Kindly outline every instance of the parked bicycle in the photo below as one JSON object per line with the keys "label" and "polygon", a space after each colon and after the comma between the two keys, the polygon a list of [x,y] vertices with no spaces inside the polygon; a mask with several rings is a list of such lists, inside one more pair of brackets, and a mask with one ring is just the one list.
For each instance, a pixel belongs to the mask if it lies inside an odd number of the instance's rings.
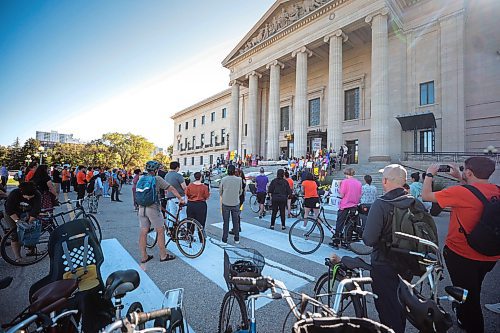
{"label": "parked bicycle", "polygon": [[[326,227],[334,236],[335,232],[335,226],[329,222],[325,215],[324,204],[329,200],[329,195],[327,194],[321,198],[320,210],[317,218],[309,217],[305,217],[294,222],[291,226],[289,232],[289,242],[293,249],[299,253],[304,254],[309,254],[313,253],[320,247],[324,240],[325,234],[324,228]],[[359,255],[368,255],[373,251],[372,247],[366,246],[362,241],[363,226],[359,217],[358,208],[350,209],[342,232],[341,245],[346,248]]]}
{"label": "parked bicycle", "polygon": [[168,308],[164,309],[157,310],[150,312],[134,312],[129,314],[125,317],[121,318],[117,320],[113,323],[105,327],[102,332],[104,333],[121,332],[128,332],[149,333],[158,332],[165,333],[168,331],[164,328],[160,327],[154,327],[146,329],[140,329],[146,322],[160,318],[169,318],[174,314],[174,310]]}
{"label": "parked bicycle", "polygon": [[[202,254],[205,248],[206,242],[206,235],[204,230],[200,223],[194,219],[188,218],[179,221],[179,217],[181,210],[187,205],[181,205],[177,202],[175,203],[179,205],[176,216],[165,210],[166,216],[164,227],[167,239],[165,247],[172,241],[176,243],[177,247],[182,254],[189,258],[196,258]],[[147,240],[146,244],[148,248],[154,247],[157,242],[157,235],[154,228],[150,228],[147,236]],[[167,201],[176,198],[166,198]]]}
{"label": "parked bicycle", "polygon": [[[0,242],[0,254],[5,261],[15,266],[26,266],[31,265],[40,261],[48,255],[48,245],[50,233],[60,225],[70,220],[67,216],[71,217],[72,214],[75,214],[74,219],[85,218],[91,221],[91,225],[99,243],[102,239],[102,234],[100,226],[94,215],[87,213],[82,205],[75,207],[72,204],[79,200],[69,200],[60,204],[69,204],[73,206],[70,210],[54,214],[53,209],[42,209],[37,222],[41,225],[38,239],[30,244],[22,244],[20,251],[21,257],[17,259],[11,246],[11,241],[17,236],[18,228],[9,229]],[[3,227],[7,225],[3,220],[3,214],[0,223]]]}

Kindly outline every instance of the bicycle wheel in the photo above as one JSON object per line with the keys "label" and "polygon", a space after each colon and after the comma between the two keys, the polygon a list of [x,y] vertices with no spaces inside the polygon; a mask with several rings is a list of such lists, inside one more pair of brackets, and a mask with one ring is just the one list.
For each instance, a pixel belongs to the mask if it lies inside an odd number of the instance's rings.
{"label": "bicycle wheel", "polygon": [[14,233],[18,234],[16,228],[10,230],[2,239],[0,245],[0,253],[4,260],[10,264],[17,266],[26,266],[31,265],[40,261],[48,255],[48,243],[50,234],[54,229],[52,224],[42,229],[39,240],[36,245],[28,247],[20,244],[20,259],[16,260],[13,250],[11,246]]}
{"label": "bicycle wheel", "polygon": [[[333,309],[336,297],[340,297],[339,307],[336,314],[340,317],[345,315],[352,317],[354,312],[354,317],[363,318],[367,317],[366,308],[363,306],[362,297],[350,295],[336,295],[339,283],[343,278],[337,273],[335,267],[332,274],[330,277],[328,272],[320,276],[314,288],[314,298]],[[328,288],[330,283],[330,294]]]}
{"label": "bicycle wheel", "polygon": [[229,290],[225,295],[222,302],[219,318],[218,333],[230,333],[235,332],[241,330],[248,330],[249,327],[248,316],[245,303],[241,295],[234,290]]}
{"label": "bicycle wheel", "polygon": [[148,248],[152,248],[156,245],[158,236],[154,228],[150,227],[146,238],[146,247]]}
{"label": "bicycle wheel", "polygon": [[311,218],[307,218],[305,219],[300,219],[294,222],[290,228],[289,233],[289,242],[293,249],[299,253],[304,254],[310,254],[314,252],[319,248],[323,241],[324,237],[324,230],[319,221]]}
{"label": "bicycle wheel", "polygon": [[[139,302],[135,302],[131,304],[127,311],[127,315],[128,315],[134,312],[144,312],[142,304]],[[143,323],[139,325],[136,327],[140,330],[144,330],[145,328],[145,323]]]}
{"label": "bicycle wheel", "polygon": [[301,214],[303,213],[303,207],[302,200],[299,198],[297,198],[295,202],[291,204],[291,206],[290,215],[295,218],[296,218]]}
{"label": "bicycle wheel", "polygon": [[252,194],[249,199],[250,205],[251,210],[255,213],[258,213],[260,209],[260,208],[259,204],[257,200],[257,196],[254,194]]}
{"label": "bicycle wheel", "polygon": [[88,219],[91,221],[91,225],[97,238],[99,243],[102,241],[102,233],[101,228],[97,219],[95,216],[89,213],[80,212],[75,215],[75,219],[83,218]]}
{"label": "bicycle wheel", "polygon": [[354,228],[355,228],[352,222],[349,221],[345,224],[343,232],[343,240],[347,248],[356,254],[361,255],[370,255],[373,250],[373,248],[364,244],[364,242],[358,236]]}
{"label": "bicycle wheel", "polygon": [[175,231],[175,241],[180,252],[184,255],[189,258],[195,258],[199,256],[203,253],[205,246],[206,237],[205,232],[203,228],[199,222],[194,219],[190,218],[186,218],[180,222]]}

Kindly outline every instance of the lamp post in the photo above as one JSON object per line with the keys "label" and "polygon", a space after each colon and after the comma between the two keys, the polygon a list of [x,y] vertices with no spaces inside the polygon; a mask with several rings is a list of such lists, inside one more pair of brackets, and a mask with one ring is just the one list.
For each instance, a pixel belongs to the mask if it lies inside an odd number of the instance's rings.
{"label": "lamp post", "polygon": [[43,158],[47,158],[47,154],[43,152],[45,151],[45,148],[43,146],[39,146],[41,147],[38,147],[38,152],[33,155],[38,158],[40,158],[39,163],[40,164],[42,164]]}

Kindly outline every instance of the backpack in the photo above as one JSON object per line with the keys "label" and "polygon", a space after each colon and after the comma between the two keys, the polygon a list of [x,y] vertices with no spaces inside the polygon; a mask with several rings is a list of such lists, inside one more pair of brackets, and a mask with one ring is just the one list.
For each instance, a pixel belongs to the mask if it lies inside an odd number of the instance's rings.
{"label": "backpack", "polygon": [[100,176],[98,175],[94,176],[90,179],[90,180],[87,186],[87,193],[93,193],[94,191],[96,178]]}
{"label": "backpack", "polygon": [[136,187],[136,203],[141,206],[147,207],[159,202],[158,198],[158,194],[156,188],[156,176],[150,175],[142,175],[139,180]]}
{"label": "backpack", "polygon": [[500,198],[493,196],[490,202],[476,187],[469,185],[462,185],[474,194],[483,204],[483,211],[479,223],[476,224],[471,232],[468,235],[457,217],[457,220],[460,226],[459,231],[465,235],[468,244],[471,248],[480,253],[487,256],[495,256],[500,255]]}
{"label": "backpack", "polygon": [[[394,206],[393,210],[391,213],[392,217],[391,226],[391,240],[386,242],[387,249],[403,249],[423,253],[428,253],[427,246],[414,241],[399,237],[394,233],[400,232],[425,239],[439,245],[438,240],[437,228],[432,216],[424,210],[418,209],[415,205],[417,199],[409,195],[403,195],[406,197],[411,198],[415,201],[407,208],[401,208]],[[395,260],[396,265],[410,271],[413,275],[418,276],[422,275],[425,271],[425,266],[418,263],[418,258],[410,255],[404,256],[404,260]],[[399,197],[392,200],[383,200],[391,205],[391,202],[403,198]]]}

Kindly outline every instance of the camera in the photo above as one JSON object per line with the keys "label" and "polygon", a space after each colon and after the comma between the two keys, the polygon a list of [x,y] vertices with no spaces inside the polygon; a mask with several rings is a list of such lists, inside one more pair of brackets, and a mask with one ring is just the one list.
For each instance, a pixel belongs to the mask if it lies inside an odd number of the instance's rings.
{"label": "camera", "polygon": [[438,171],[439,172],[450,172],[450,166],[448,165],[440,165]]}

